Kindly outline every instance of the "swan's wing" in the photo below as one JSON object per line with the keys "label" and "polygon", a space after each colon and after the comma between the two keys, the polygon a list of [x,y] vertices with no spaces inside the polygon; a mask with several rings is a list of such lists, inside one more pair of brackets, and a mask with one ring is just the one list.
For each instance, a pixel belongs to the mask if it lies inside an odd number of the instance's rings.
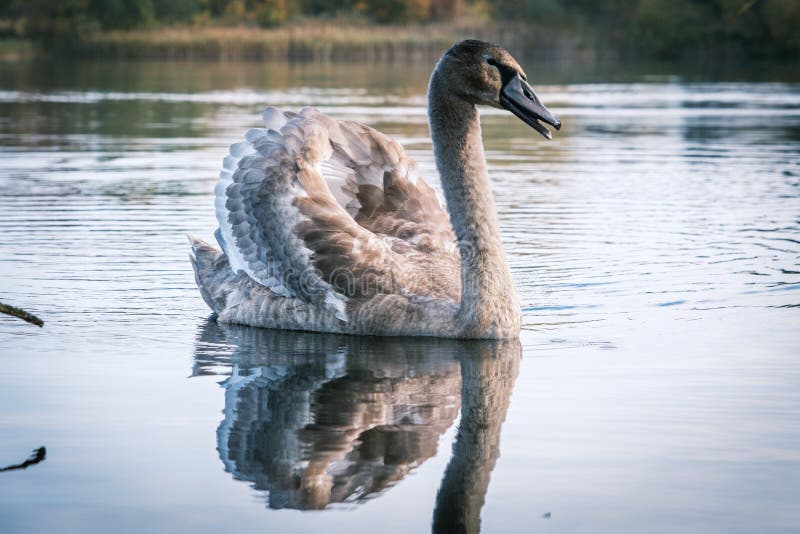
{"label": "swan's wing", "polygon": [[346,320],[345,306],[348,299],[368,296],[377,292],[400,292],[419,290],[420,281],[414,265],[425,264],[425,256],[443,255],[450,264],[457,260],[450,221],[434,190],[416,176],[416,166],[398,143],[359,123],[333,120],[308,107],[298,114],[268,108],[264,113],[265,128],[249,130],[244,141],[232,146],[216,189],[216,209],[219,226],[218,238],[235,272],[242,271],[280,296],[293,297],[329,307]]}
{"label": "swan's wing", "polygon": [[[395,140],[368,126],[354,121],[335,120],[312,108],[305,108],[300,115],[323,125],[327,132],[333,150],[329,158],[321,163],[320,170],[334,198],[361,226],[378,235],[395,237],[424,250],[440,249],[450,251],[455,247],[455,237],[443,200],[419,175],[416,163]],[[272,113],[269,107],[265,114]]]}

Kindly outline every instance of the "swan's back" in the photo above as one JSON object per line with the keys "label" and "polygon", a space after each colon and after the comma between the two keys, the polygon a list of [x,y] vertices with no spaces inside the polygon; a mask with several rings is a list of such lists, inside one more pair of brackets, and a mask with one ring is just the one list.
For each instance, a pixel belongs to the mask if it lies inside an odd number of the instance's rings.
{"label": "swan's back", "polygon": [[436,313],[443,306],[449,311],[460,299],[459,257],[449,217],[434,189],[418,176],[416,165],[396,141],[358,122],[334,120],[309,107],[297,113],[268,108],[263,114],[265,127],[248,130],[244,141],[231,146],[215,190],[218,230],[216,234],[222,253],[198,241],[193,244],[196,277],[205,299],[223,320],[281,328],[372,333],[391,327],[387,322],[408,320],[381,316],[421,305]]}

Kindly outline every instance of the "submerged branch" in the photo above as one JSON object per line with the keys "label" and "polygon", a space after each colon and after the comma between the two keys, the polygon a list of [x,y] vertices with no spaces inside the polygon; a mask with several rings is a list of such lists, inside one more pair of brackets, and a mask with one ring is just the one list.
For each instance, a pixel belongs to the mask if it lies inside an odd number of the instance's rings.
{"label": "submerged branch", "polygon": [[0,302],[0,313],[2,313],[16,317],[40,327],[44,325],[43,321],[34,315],[26,311],[16,307],[4,304]]}
{"label": "submerged branch", "polygon": [[23,469],[41,462],[45,459],[46,455],[46,448],[43,446],[34,450],[30,457],[22,463],[18,464],[11,465],[1,468],[0,467],[0,472]]}

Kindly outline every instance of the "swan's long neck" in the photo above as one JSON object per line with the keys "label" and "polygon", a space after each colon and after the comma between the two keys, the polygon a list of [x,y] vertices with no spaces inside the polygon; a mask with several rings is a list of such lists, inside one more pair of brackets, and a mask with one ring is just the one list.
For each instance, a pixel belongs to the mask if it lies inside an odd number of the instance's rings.
{"label": "swan's long neck", "polygon": [[479,117],[476,106],[459,97],[448,85],[439,64],[431,79],[428,97],[430,127],[436,160],[452,224],[457,237],[461,253],[462,300],[457,319],[465,332],[480,337],[516,337],[519,331],[520,311],[518,298],[502,246],[494,201],[485,160]]}

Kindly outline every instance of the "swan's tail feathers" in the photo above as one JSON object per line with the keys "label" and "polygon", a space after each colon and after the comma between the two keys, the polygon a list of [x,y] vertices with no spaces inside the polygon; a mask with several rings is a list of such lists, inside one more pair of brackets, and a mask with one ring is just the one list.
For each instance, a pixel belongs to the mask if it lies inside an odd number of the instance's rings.
{"label": "swan's tail feathers", "polygon": [[187,235],[191,246],[190,258],[194,269],[196,283],[205,302],[215,313],[219,313],[225,306],[225,282],[233,276],[233,272],[230,270],[226,256],[221,251],[192,235]]}

